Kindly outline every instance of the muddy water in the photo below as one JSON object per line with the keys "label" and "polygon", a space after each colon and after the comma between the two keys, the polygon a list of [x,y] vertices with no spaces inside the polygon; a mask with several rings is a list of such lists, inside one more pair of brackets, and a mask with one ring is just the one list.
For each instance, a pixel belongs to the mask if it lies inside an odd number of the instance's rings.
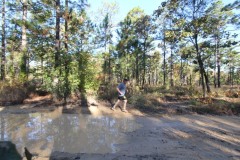
{"label": "muddy water", "polygon": [[137,129],[141,126],[136,123],[134,119],[128,117],[119,119],[106,116],[95,116],[79,114],[63,114],[55,112],[51,113],[43,113],[21,114],[8,114],[0,115],[0,141],[10,141],[15,144],[19,153],[22,154],[25,146],[33,153],[35,153],[40,156],[49,156],[52,152],[56,151],[72,153],[114,153],[118,151],[118,144],[125,143],[125,132],[130,132]]}

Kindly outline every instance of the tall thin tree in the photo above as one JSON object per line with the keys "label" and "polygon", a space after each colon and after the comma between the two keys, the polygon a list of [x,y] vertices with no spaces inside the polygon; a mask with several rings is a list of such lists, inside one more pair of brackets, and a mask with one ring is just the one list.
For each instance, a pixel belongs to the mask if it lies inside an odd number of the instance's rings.
{"label": "tall thin tree", "polygon": [[21,48],[21,52],[22,52],[20,68],[21,68],[21,74],[22,74],[24,79],[26,78],[27,74],[27,26],[26,28],[27,24],[27,20],[28,4],[28,0],[23,0],[22,3],[22,19],[23,23],[22,27],[22,31]]}
{"label": "tall thin tree", "polygon": [[2,3],[2,48],[1,63],[1,80],[5,80],[5,62],[6,60],[5,55],[6,49],[5,36],[6,32],[5,34],[5,0],[3,0]]}
{"label": "tall thin tree", "polygon": [[64,40],[65,44],[64,42],[65,48],[65,57],[64,61],[65,73],[64,79],[65,83],[64,98],[64,102],[66,103],[66,99],[69,94],[70,91],[69,86],[69,82],[68,78],[69,74],[69,62],[68,58],[69,60],[68,55],[68,29],[69,13],[68,4],[68,0],[65,0],[65,42]]}
{"label": "tall thin tree", "polygon": [[61,17],[60,13],[61,15],[60,10],[60,0],[56,0],[56,5],[55,3],[56,7],[55,5],[56,9],[56,19],[55,30],[56,28],[55,33],[56,31],[55,36],[55,68],[57,68],[60,64],[60,17]]}

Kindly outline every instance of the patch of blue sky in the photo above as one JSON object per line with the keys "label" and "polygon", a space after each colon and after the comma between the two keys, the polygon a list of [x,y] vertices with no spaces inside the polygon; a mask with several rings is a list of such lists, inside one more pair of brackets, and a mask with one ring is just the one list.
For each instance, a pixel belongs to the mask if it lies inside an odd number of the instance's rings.
{"label": "patch of blue sky", "polygon": [[[98,15],[99,10],[104,7],[104,5],[103,7],[104,2],[111,3],[115,2],[118,6],[118,10],[116,14],[113,18],[113,22],[115,27],[111,30],[113,30],[113,42],[116,43],[117,41],[117,36],[116,32],[115,32],[118,27],[118,25],[117,24],[124,19],[129,11],[135,7],[139,7],[144,10],[145,13],[149,15],[152,15],[154,11],[155,10],[159,7],[164,0],[88,0],[88,2],[90,5],[90,6],[87,10],[87,12],[91,19],[94,23],[98,23],[102,20],[100,19],[95,17],[95,15]],[[240,30],[235,27],[230,26],[226,29],[232,33],[237,33],[239,36],[240,34]],[[223,4],[225,5],[231,3],[232,3],[236,0],[222,0]],[[234,12],[239,13],[240,11],[235,10]],[[157,45],[158,41],[157,43],[154,43]],[[238,37],[237,40],[239,39]]]}

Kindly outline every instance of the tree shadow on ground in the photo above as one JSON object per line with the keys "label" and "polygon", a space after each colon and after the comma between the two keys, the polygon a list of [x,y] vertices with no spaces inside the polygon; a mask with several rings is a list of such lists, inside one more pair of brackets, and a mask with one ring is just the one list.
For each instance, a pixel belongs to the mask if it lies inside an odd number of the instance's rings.
{"label": "tree shadow on ground", "polygon": [[70,101],[65,104],[61,104],[58,106],[63,106],[62,114],[63,113],[76,114],[80,113],[85,114],[91,114],[90,110],[89,109],[90,103],[88,102],[87,95],[84,93],[75,93],[75,98],[71,98],[68,100]]}
{"label": "tree shadow on ground", "polygon": [[89,105],[86,94],[85,93],[81,93],[80,105],[81,109],[81,113],[84,114],[91,114],[90,110],[89,109]]}

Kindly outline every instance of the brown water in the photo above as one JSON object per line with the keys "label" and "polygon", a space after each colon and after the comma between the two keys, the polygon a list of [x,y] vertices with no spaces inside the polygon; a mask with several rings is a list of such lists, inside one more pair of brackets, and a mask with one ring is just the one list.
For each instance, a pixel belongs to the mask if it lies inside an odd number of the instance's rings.
{"label": "brown water", "polygon": [[60,114],[56,112],[54,113],[43,113],[21,114],[8,114],[0,115],[0,141],[10,141],[15,144],[19,153],[22,154],[25,146],[30,150],[30,152],[38,154],[40,156],[49,156],[54,151],[58,151],[72,153],[114,153],[118,151],[117,144],[125,143],[125,132],[130,132],[137,129],[141,126],[135,122],[134,119],[128,117],[119,119],[106,116],[95,116],[80,114]]}

